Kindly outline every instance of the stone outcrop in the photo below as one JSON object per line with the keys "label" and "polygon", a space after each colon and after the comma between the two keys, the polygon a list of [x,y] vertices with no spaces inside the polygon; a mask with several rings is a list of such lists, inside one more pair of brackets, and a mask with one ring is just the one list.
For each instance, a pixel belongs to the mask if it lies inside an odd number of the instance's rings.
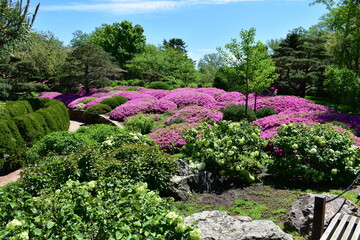
{"label": "stone outcrop", "polygon": [[[288,212],[287,214],[287,218],[284,224],[285,229],[292,231],[297,231],[302,235],[307,237],[311,236],[314,211],[315,194],[307,193],[299,196],[298,200],[294,204]],[[350,201],[343,198],[338,198],[333,201],[326,204],[325,221],[325,226],[327,226],[332,218],[341,208],[340,213],[350,215],[356,216],[360,217],[360,208],[355,204]],[[331,199],[335,197],[335,195],[328,194],[324,194],[327,200]]]}
{"label": "stone outcrop", "polygon": [[179,170],[178,174],[171,178],[172,194],[173,197],[180,200],[186,200],[191,194],[195,192],[200,193],[213,190],[215,186],[219,185],[219,180],[213,176],[210,172],[205,171],[197,172],[193,171],[186,163],[181,160],[178,160],[178,164]]}
{"label": "stone outcrop", "polygon": [[293,239],[291,235],[284,233],[274,222],[266,220],[259,220],[253,221],[248,217],[240,217],[230,216],[228,213],[219,211],[203,211],[205,212],[196,213],[185,218],[185,223],[188,224],[196,221],[198,227],[201,232],[202,238],[204,240],[289,240]]}

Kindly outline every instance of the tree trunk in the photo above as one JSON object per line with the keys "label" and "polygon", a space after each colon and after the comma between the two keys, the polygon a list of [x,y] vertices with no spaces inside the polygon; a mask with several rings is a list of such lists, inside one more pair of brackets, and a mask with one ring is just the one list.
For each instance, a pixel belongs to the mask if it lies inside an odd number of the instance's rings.
{"label": "tree trunk", "polygon": [[257,102],[257,93],[255,93],[254,98],[254,112],[256,112]]}

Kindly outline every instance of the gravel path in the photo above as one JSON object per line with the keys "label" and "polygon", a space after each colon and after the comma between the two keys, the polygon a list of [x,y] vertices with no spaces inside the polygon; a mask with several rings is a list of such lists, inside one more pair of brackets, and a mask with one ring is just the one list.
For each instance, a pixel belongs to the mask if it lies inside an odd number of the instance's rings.
{"label": "gravel path", "polygon": [[[17,170],[4,176],[0,176],[0,188],[8,183],[15,181],[20,178],[20,174],[21,170],[22,169]],[[85,124],[85,123],[77,121],[75,121],[71,120],[70,122],[69,131],[71,132],[75,132],[81,126]]]}

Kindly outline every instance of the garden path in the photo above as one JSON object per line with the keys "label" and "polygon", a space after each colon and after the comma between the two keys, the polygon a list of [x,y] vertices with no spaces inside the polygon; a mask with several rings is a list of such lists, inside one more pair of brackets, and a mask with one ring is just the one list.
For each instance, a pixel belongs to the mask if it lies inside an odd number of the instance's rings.
{"label": "garden path", "polygon": [[[13,182],[20,178],[21,169],[20,169],[18,170],[17,170],[4,176],[0,176],[0,188],[8,183]],[[70,122],[69,131],[71,132],[75,132],[81,126],[85,124],[82,122],[71,120]]]}

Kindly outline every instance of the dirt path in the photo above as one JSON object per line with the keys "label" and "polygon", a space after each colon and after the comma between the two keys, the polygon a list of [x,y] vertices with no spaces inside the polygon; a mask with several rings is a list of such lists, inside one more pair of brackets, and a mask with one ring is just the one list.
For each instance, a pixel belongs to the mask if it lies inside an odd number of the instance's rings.
{"label": "dirt path", "polygon": [[[0,188],[8,183],[15,181],[20,178],[20,174],[21,170],[22,169],[17,170],[4,176],[0,176]],[[70,123],[69,130],[70,132],[74,132],[77,131],[80,126],[84,125],[84,123],[82,122],[75,121],[71,120]]]}

